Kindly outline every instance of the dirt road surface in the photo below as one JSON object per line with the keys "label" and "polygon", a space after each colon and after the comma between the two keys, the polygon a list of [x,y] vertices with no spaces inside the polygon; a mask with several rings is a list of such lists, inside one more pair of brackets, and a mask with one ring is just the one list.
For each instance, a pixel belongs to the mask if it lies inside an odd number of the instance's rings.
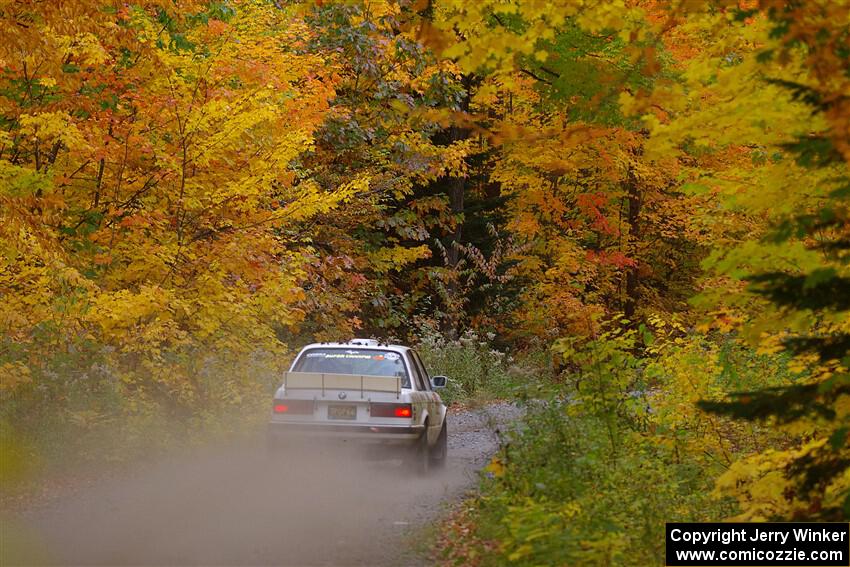
{"label": "dirt road surface", "polygon": [[425,477],[416,475],[394,460],[365,459],[348,449],[291,450],[270,458],[259,439],[237,445],[212,448],[137,467],[132,474],[96,482],[91,486],[1,519],[1,564],[134,565],[424,565],[428,560],[417,550],[427,546],[428,527],[434,527],[445,504],[456,499],[475,484],[477,473],[498,446],[498,431],[519,418],[520,410],[508,404],[495,404],[479,410],[454,412],[450,415],[449,458],[447,468]]}

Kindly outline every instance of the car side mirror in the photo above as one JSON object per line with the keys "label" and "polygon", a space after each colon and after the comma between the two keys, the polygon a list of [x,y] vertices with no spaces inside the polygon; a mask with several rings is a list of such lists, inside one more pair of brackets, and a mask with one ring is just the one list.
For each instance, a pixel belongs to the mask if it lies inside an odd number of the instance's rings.
{"label": "car side mirror", "polygon": [[448,379],[448,377],[441,375],[431,377],[431,382],[432,388],[437,389],[446,387]]}

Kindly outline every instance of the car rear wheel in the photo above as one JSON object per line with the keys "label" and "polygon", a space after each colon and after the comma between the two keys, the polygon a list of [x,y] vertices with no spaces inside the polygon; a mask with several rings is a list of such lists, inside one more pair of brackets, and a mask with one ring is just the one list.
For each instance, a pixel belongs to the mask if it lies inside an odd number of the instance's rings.
{"label": "car rear wheel", "polygon": [[445,419],[435,446],[429,449],[429,456],[430,466],[437,468],[442,468],[445,466],[447,459],[447,425]]}
{"label": "car rear wheel", "polygon": [[428,426],[426,422],[424,431],[415,445],[411,448],[411,452],[408,459],[408,465],[416,474],[427,475],[430,469],[431,461],[431,452],[429,449],[427,439],[427,430]]}

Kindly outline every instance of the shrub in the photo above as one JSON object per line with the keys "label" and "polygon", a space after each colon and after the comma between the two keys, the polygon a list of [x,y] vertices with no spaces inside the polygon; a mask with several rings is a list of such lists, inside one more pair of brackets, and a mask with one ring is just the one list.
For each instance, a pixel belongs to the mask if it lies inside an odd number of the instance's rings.
{"label": "shrub", "polygon": [[447,402],[473,398],[514,398],[523,389],[536,382],[540,374],[517,362],[505,353],[491,348],[488,341],[493,339],[492,335],[482,337],[472,330],[467,330],[460,338],[453,340],[449,339],[426,327],[420,334],[417,348],[431,375],[445,375],[449,377],[448,385],[441,395]]}
{"label": "shrub", "polygon": [[487,468],[469,535],[443,546],[449,561],[459,564],[472,546],[482,565],[596,564],[647,565],[664,563],[664,523],[675,521],[720,521],[739,512],[739,503],[728,493],[716,489],[716,482],[741,455],[755,454],[788,441],[780,432],[751,424],[745,424],[698,411],[696,401],[720,396],[726,387],[750,388],[787,378],[786,359],[772,355],[761,355],[732,340],[709,341],[704,336],[678,328],[673,331],[656,328],[654,336],[643,325],[637,329],[614,324],[593,338],[561,340],[553,347],[575,365],[577,371],[563,376],[556,395],[530,404],[524,428],[510,435],[507,443]]}

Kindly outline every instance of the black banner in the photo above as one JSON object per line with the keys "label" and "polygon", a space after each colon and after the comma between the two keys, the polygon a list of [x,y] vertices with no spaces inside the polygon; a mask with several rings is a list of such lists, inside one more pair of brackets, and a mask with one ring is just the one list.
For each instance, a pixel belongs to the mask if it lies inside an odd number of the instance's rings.
{"label": "black banner", "polygon": [[808,566],[817,567],[850,566],[850,524],[846,523],[666,523],[666,565],[695,567],[702,566]]}

